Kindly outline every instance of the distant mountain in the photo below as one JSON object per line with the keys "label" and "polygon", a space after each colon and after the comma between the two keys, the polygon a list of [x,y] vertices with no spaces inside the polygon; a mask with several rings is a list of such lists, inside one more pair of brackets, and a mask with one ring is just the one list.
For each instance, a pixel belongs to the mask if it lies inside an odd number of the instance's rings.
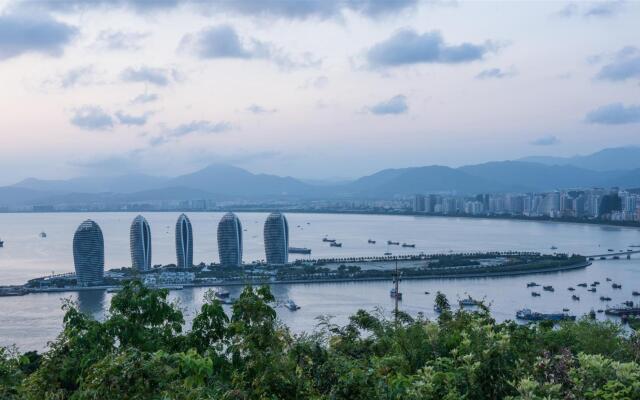
{"label": "distant mountain", "polygon": [[473,176],[459,169],[441,166],[428,166],[399,169],[388,169],[359,179],[345,186],[342,190],[351,195],[384,196],[391,196],[395,194],[406,194],[434,192],[476,193],[490,191],[497,191],[516,190],[520,188],[518,185],[506,184],[489,179]]}
{"label": "distant mountain", "polygon": [[587,155],[568,157],[557,157],[535,156],[523,158],[517,161],[522,161],[538,163],[548,165],[568,165],[598,171],[609,171],[630,170],[640,168],[640,147],[621,147],[604,149],[595,153]]}
{"label": "distant mountain", "polygon": [[43,180],[32,178],[26,179],[13,185],[13,187],[30,189],[49,192],[64,193],[102,193],[106,192],[121,193],[130,193],[162,187],[168,180],[168,178],[151,176],[140,174],[129,174],[129,175],[106,177],[83,177],[73,178],[66,180]]}
{"label": "distant mountain", "polygon": [[0,206],[15,205],[28,204],[32,204],[38,199],[48,194],[46,192],[25,188],[13,187],[10,186],[6,187],[0,187]]}
{"label": "distant mountain", "polygon": [[201,190],[215,194],[252,197],[277,196],[303,196],[307,197],[322,192],[319,188],[302,182],[294,178],[263,174],[254,174],[240,168],[226,165],[211,165],[205,168],[190,174],[183,175],[169,180],[166,184],[172,186],[178,186]]}

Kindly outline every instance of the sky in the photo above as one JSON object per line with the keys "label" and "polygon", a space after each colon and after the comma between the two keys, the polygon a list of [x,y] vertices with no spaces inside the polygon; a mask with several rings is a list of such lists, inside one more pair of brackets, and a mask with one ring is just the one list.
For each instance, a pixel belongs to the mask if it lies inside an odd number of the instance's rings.
{"label": "sky", "polygon": [[232,164],[254,172],[313,179],[354,178],[384,169],[437,164],[455,166],[535,155],[571,156],[609,147],[640,145],[640,2],[622,1],[591,2],[363,0],[229,0],[221,1],[135,0],[43,0],[23,2],[0,0],[0,184],[10,184],[25,178],[62,179],[76,176],[136,173],[175,176],[215,163]]}

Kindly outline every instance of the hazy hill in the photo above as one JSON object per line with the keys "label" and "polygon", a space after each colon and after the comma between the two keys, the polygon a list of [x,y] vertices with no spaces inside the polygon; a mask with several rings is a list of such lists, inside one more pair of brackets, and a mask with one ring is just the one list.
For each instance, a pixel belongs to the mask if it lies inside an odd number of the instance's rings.
{"label": "hazy hill", "polygon": [[32,178],[26,179],[13,185],[15,187],[24,188],[42,191],[64,193],[101,193],[105,192],[122,193],[129,193],[161,187],[166,184],[169,178],[152,176],[141,174],[130,174],[128,175],[114,176],[110,177],[92,176],[73,178],[66,180],[43,180]]}
{"label": "hazy hill", "polygon": [[518,160],[549,165],[570,165],[582,168],[598,171],[632,170],[640,168],[640,147],[630,147],[609,148],[587,155],[582,155],[570,157],[557,157],[537,156],[527,157]]}

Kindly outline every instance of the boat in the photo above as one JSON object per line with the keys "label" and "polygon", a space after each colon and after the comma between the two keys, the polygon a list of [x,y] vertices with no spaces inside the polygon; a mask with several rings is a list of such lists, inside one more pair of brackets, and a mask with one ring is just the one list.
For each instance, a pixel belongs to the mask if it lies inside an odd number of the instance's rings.
{"label": "boat", "polygon": [[390,291],[390,297],[395,298],[399,299],[397,300],[402,300],[402,292],[397,292],[395,288],[392,288]]}
{"label": "boat", "polygon": [[624,301],[622,304],[628,307],[631,307],[631,309],[634,305],[633,301]]}
{"label": "boat", "polygon": [[551,246],[551,250],[555,250],[559,248],[555,246]]}
{"label": "boat", "polygon": [[621,316],[625,315],[628,316],[633,315],[635,316],[640,315],[640,307],[628,307],[624,306],[626,307],[614,307],[608,308],[605,310],[605,314],[615,316]]}
{"label": "boat", "polygon": [[368,239],[368,243],[371,244],[376,244],[376,241],[371,239]]}
{"label": "boat", "polygon": [[594,280],[593,285],[598,285],[601,283],[599,281],[595,281]]}
{"label": "boat", "polygon": [[587,287],[587,283],[581,283],[576,286],[583,287]]}
{"label": "boat", "polygon": [[588,315],[589,315],[590,319],[595,319],[596,315],[595,311],[592,309],[591,309]]}
{"label": "boat", "polygon": [[612,258],[612,259],[617,260],[621,259],[620,258],[618,255],[614,255]]}
{"label": "boat", "polygon": [[535,282],[529,282],[528,284],[527,282],[527,287],[532,287],[541,286]]}
{"label": "boat", "polygon": [[398,245],[401,243],[397,242],[396,242],[389,240],[387,242],[388,245]]}
{"label": "boat", "polygon": [[622,287],[622,285],[621,284],[613,283],[612,286],[613,289],[621,289]]}
{"label": "boat", "polygon": [[386,256],[390,256],[393,254],[390,252],[385,252],[384,255]]}
{"label": "boat", "polygon": [[601,260],[606,260],[606,257],[605,256],[601,256],[600,259]]}
{"label": "boat", "polygon": [[576,301],[580,301],[580,297],[576,295],[572,295],[572,300]]}
{"label": "boat", "polygon": [[222,289],[221,289],[214,292],[215,297],[219,299],[225,299],[229,298],[230,292],[226,290]]}
{"label": "boat", "polygon": [[0,248],[4,246],[4,241],[0,240]]}
{"label": "boat", "polygon": [[442,311],[442,310],[438,305],[434,304],[434,308],[433,306],[435,312],[437,313],[441,313]]}
{"label": "boat", "polygon": [[122,287],[109,287],[111,288],[107,288],[106,292],[109,293],[117,293],[121,291],[122,289]]}
{"label": "boat", "polygon": [[597,311],[598,313],[602,313],[605,311],[601,309],[598,309]]}
{"label": "boat", "polygon": [[42,231],[43,232],[40,232],[39,236],[42,238],[46,238],[47,236],[46,232]]}
{"label": "boat", "polygon": [[342,247],[342,243],[335,242],[331,242],[330,245],[330,247]]}
{"label": "boat", "polygon": [[590,284],[591,287],[595,287],[598,286],[594,283]]}
{"label": "boat", "polygon": [[289,253],[296,254],[311,254],[311,249],[307,248],[291,247],[289,247],[288,250]]}
{"label": "boat", "polygon": [[409,248],[415,248],[415,244],[410,244],[404,243],[403,242],[402,247]]}
{"label": "boat", "polygon": [[587,290],[590,292],[596,292],[596,288],[595,287],[593,287]]}
{"label": "boat", "polygon": [[289,299],[284,304],[284,306],[288,309],[292,311],[296,311],[296,310],[300,309],[300,305],[299,307],[293,300]]}
{"label": "boat", "polygon": [[424,292],[425,295],[429,295],[431,293],[427,291]]}
{"label": "boat", "polygon": [[571,287],[569,287],[568,290],[571,291],[575,291],[575,288]]}
{"label": "boat", "polygon": [[565,308],[563,308],[562,310],[563,312],[567,312],[571,309]]}
{"label": "boat", "polygon": [[330,239],[325,237],[325,238],[322,239],[323,242],[327,242],[331,243],[336,242],[336,239]]}
{"label": "boat", "polygon": [[516,318],[529,321],[556,321],[571,320],[575,320],[576,317],[569,315],[565,313],[544,313],[534,312],[529,309],[524,309],[516,311]]}
{"label": "boat", "polygon": [[640,296],[640,292],[637,291],[633,291],[632,294],[634,296]]}
{"label": "boat", "polygon": [[608,249],[608,252],[614,252],[614,249]]}
{"label": "boat", "polygon": [[612,279],[608,277],[606,279],[607,283],[608,282],[612,281]]}
{"label": "boat", "polygon": [[543,286],[543,290],[547,291],[554,292],[554,290],[553,286],[549,285],[550,286]]}
{"label": "boat", "polygon": [[541,296],[539,292],[531,292],[531,294],[533,297],[537,297]]}
{"label": "boat", "polygon": [[607,296],[600,296],[600,300],[603,301],[611,301],[611,298]]}
{"label": "boat", "polygon": [[469,296],[468,297],[459,301],[460,306],[476,306],[480,304],[481,304],[481,302],[472,298],[473,297]]}

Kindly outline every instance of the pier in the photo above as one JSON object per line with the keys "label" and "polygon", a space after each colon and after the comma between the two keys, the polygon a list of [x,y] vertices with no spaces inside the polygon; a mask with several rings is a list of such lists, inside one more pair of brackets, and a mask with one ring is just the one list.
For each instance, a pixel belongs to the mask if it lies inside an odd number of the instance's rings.
{"label": "pier", "polygon": [[630,259],[632,254],[636,254],[640,253],[640,250],[634,250],[632,251],[614,252],[610,252],[603,254],[589,255],[586,257],[590,259],[603,258],[607,258],[611,257],[611,258],[615,257],[626,256],[627,259]]}

